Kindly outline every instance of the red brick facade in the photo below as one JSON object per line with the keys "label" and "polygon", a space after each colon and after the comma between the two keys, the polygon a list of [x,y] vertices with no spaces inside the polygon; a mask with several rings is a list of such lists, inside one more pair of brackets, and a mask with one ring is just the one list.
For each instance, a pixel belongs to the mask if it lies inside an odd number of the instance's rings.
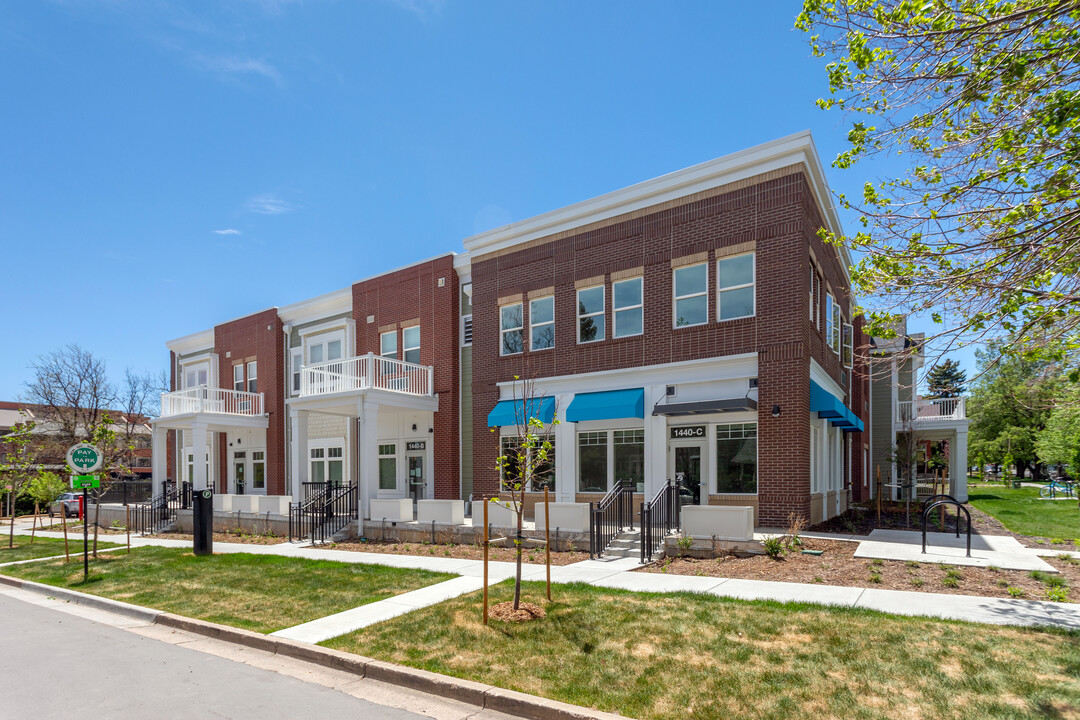
{"label": "red brick facade", "polygon": [[[499,399],[498,382],[524,377],[552,377],[751,353],[758,355],[759,401],[758,524],[784,525],[791,510],[809,515],[809,360],[812,356],[839,385],[842,381],[840,359],[824,344],[823,331],[811,326],[808,310],[810,251],[812,246],[835,296],[848,296],[836,248],[823,245],[816,234],[823,221],[800,165],[744,182],[601,223],[591,227],[472,258],[474,354],[474,488],[477,493],[493,493],[499,484],[495,463],[498,439],[487,429],[487,416]],[[555,348],[503,357],[499,355],[499,300],[523,296],[524,324],[528,328],[528,292],[554,289],[555,315]],[[756,252],[756,317],[716,322],[716,258],[743,248]],[[672,267],[689,257],[708,262],[709,323],[683,328],[672,328]],[[612,274],[639,269],[644,279],[644,333],[639,336],[612,340]],[[585,345],[576,344],[576,282],[596,278],[604,282],[607,340]],[[772,417],[773,405],[781,406],[780,417]]]}
{"label": "red brick facade", "polygon": [[453,265],[453,254],[428,261],[352,285],[353,315],[356,327],[356,354],[380,353],[380,334],[393,328],[397,335],[398,358],[403,359],[402,328],[420,324],[420,365],[433,366],[433,391],[439,395],[439,410],[434,417],[434,480],[435,498],[456,499],[460,494],[460,461],[458,389],[459,366],[458,335],[459,284]]}
{"label": "red brick facade", "polygon": [[[218,356],[218,387],[233,388],[233,365],[257,361],[257,391],[264,394],[264,410],[268,415],[268,427],[266,431],[266,467],[267,493],[273,495],[284,494],[286,485],[285,445],[284,366],[284,337],[283,326],[275,308],[270,309],[214,327],[214,351]],[[219,438],[219,467],[217,493],[228,493],[228,433],[220,433]]]}

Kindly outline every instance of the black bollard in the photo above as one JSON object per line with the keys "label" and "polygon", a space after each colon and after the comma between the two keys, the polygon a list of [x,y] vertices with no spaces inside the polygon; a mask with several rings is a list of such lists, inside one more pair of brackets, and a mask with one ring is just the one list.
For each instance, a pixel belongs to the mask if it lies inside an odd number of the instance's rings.
{"label": "black bollard", "polygon": [[193,492],[193,552],[196,556],[213,554],[213,491],[208,489]]}

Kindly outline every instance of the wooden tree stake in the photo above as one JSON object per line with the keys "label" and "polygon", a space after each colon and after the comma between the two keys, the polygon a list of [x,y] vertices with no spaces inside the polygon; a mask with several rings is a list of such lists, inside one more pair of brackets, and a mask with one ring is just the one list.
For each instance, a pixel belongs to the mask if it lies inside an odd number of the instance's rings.
{"label": "wooden tree stake", "polygon": [[882,500],[881,496],[882,490],[881,471],[880,464],[877,467],[877,489],[876,493],[877,501],[877,527],[881,529],[881,518]]}
{"label": "wooden tree stake", "polygon": [[31,545],[34,543],[39,512],[39,505],[37,501],[35,501],[34,511],[34,515],[32,523]]}
{"label": "wooden tree stake", "polygon": [[130,505],[125,507],[126,514],[125,527],[127,539],[127,553],[130,554],[131,547],[130,542]]}
{"label": "wooden tree stake", "polygon": [[61,501],[61,519],[64,536],[65,550],[65,563],[70,562],[70,558],[66,522],[66,505]]}
{"label": "wooden tree stake", "polygon": [[547,486],[545,486],[544,493],[545,521],[545,543],[546,555],[547,577],[547,599],[551,602],[551,562],[550,539],[549,491]]}
{"label": "wooden tree stake", "polygon": [[489,554],[488,543],[488,502],[486,498],[483,498],[483,622],[485,626],[488,625],[489,604],[488,593],[488,558]]}

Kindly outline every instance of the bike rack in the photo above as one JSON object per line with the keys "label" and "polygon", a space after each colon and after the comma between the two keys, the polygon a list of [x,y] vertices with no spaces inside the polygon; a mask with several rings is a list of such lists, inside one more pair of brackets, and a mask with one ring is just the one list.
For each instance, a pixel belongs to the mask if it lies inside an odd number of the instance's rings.
{"label": "bike rack", "polygon": [[937,495],[927,499],[924,503],[921,522],[922,534],[922,553],[926,554],[927,536],[927,520],[930,512],[938,507],[953,505],[958,508],[956,533],[958,539],[960,532],[960,520],[959,511],[963,511],[967,519],[967,537],[966,556],[971,558],[971,536],[972,526],[970,512],[956,499],[948,495]]}

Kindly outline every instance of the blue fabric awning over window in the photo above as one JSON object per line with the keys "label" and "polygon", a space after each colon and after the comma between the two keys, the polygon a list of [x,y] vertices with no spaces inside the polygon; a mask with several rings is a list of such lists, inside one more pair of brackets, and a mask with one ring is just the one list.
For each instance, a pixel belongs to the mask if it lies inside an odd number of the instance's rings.
{"label": "blue fabric awning over window", "polygon": [[566,420],[572,422],[629,418],[644,419],[644,392],[642,388],[576,394],[566,411]]}
{"label": "blue fabric awning over window", "polygon": [[[519,417],[522,413],[522,399],[516,400],[506,400],[498,402],[493,410],[488,414],[488,427],[498,427],[514,425],[525,422],[526,418]],[[550,396],[532,398],[527,401],[528,418],[537,418],[545,424],[549,424],[554,421],[555,405],[555,398]]]}
{"label": "blue fabric awning over window", "polygon": [[842,428],[845,432],[852,431],[864,431],[864,424],[851,410],[846,407],[840,399],[830,393],[811,379],[810,384],[810,412],[817,412],[819,417],[829,419],[832,425]]}

